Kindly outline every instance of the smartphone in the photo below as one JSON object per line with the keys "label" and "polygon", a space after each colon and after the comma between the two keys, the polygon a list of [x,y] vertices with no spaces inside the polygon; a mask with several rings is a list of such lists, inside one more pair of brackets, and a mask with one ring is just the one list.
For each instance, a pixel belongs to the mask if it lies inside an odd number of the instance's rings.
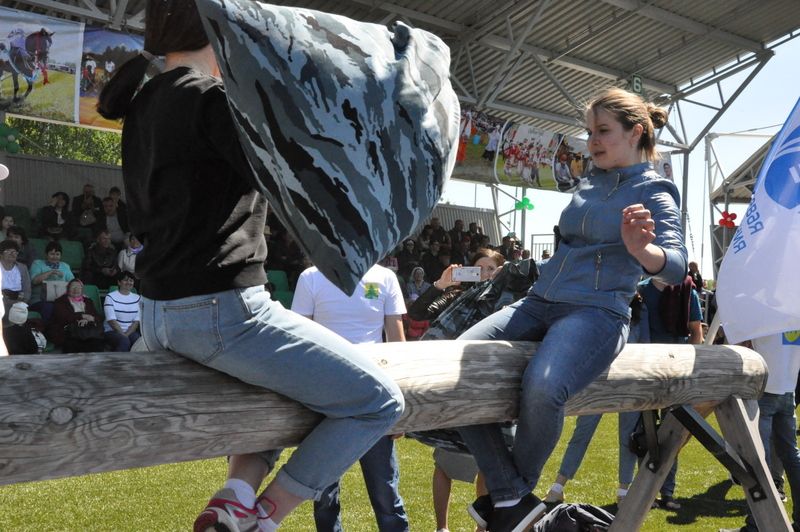
{"label": "smartphone", "polygon": [[452,271],[452,280],[460,282],[479,282],[481,279],[481,267],[460,267],[456,268]]}

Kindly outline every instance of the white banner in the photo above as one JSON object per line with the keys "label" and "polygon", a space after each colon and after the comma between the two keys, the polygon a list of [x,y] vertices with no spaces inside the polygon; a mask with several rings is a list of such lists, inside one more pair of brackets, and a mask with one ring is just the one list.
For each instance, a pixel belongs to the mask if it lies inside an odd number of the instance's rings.
{"label": "white banner", "polygon": [[732,343],[781,332],[800,329],[800,285],[798,273],[800,269],[800,101],[798,101],[789,118],[775,139],[760,171],[749,207],[729,246],[720,268],[717,293],[718,310],[727,339]]}

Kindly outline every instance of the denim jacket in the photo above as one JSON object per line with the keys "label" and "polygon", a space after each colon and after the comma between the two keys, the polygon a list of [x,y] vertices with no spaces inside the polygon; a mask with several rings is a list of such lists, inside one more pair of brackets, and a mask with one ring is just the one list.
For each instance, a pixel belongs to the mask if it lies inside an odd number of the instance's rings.
{"label": "denim jacket", "polygon": [[[679,209],[680,198],[676,185],[656,174],[651,163],[642,163],[632,166],[608,171],[596,168],[578,186],[569,205],[562,212],[559,223],[562,239],[555,254],[541,269],[540,276],[532,288],[533,293],[547,300],[600,307],[624,316],[630,316],[629,304],[642,275],[651,275],[668,284],[678,284],[685,278],[687,270],[687,253],[683,240]],[[620,228],[622,210],[627,206],[641,202],[650,212],[655,224],[655,244],[664,250],[666,257],[665,265],[660,272],[646,272],[637,260],[629,254],[622,240]]]}

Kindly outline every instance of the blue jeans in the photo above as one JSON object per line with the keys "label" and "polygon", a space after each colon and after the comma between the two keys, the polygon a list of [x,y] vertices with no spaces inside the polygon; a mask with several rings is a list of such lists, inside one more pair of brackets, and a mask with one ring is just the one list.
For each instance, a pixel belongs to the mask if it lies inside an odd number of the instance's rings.
{"label": "blue jeans", "polygon": [[107,344],[111,346],[112,351],[117,352],[129,352],[133,344],[138,340],[141,335],[139,331],[136,331],[127,336],[116,331],[111,330],[104,333],[104,338]]}
{"label": "blue jeans", "polygon": [[404,401],[398,386],[369,358],[344,339],[320,325],[287,310],[279,303],[270,300],[269,293],[259,286],[159,302],[142,297],[142,331],[145,343],[150,350],[169,349],[208,367],[293,399],[325,417],[303,441],[275,477],[281,486],[298,497],[315,500],[392,427],[403,411]]}
{"label": "blue jeans", "polygon": [[[564,454],[558,473],[569,479],[573,479],[581,463],[602,416],[601,414],[580,416],[577,419],[575,429]],[[630,435],[635,428],[640,412],[620,412],[619,417],[618,429],[619,439],[619,452],[618,475],[619,483],[626,485],[632,483],[637,460],[637,456],[629,450]]]}
{"label": "blue jeans", "polygon": [[[774,445],[776,454],[783,465],[790,488],[793,501],[797,500],[800,495],[800,451],[797,446],[795,407],[793,391],[783,394],[764,393],[759,402],[759,431],[765,451],[767,463],[771,466],[770,441]],[[793,504],[792,519],[793,523],[800,523],[800,503]],[[756,530],[754,521],[748,510],[747,522],[747,530]]]}
{"label": "blue jeans", "polygon": [[460,336],[461,340],[541,341],[540,347],[530,361],[522,376],[518,426],[513,451],[508,450],[503,439],[499,424],[487,424],[458,428],[485,476],[487,486],[494,502],[520,498],[531,492],[537,485],[543,467],[556,445],[563,427],[564,405],[571,396],[581,391],[608,367],[624,346],[628,331],[628,318],[600,308],[547,301],[530,293],[527,297],[489,316]]}
{"label": "blue jeans", "polygon": [[[398,488],[399,484],[399,469],[393,440],[388,436],[384,436],[359,460],[368,494],[376,518],[377,528],[380,532],[407,532],[409,528],[408,520]],[[314,503],[314,518],[317,532],[339,532],[343,530],[340,519],[340,482],[338,481],[326,489],[320,499]]]}

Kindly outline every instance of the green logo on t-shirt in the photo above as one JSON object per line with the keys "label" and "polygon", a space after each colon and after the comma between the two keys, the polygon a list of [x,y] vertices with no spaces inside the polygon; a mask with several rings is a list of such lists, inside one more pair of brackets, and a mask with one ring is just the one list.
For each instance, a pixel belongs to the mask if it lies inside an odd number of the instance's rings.
{"label": "green logo on t-shirt", "polygon": [[364,296],[367,299],[378,299],[380,295],[380,291],[378,283],[365,283]]}

